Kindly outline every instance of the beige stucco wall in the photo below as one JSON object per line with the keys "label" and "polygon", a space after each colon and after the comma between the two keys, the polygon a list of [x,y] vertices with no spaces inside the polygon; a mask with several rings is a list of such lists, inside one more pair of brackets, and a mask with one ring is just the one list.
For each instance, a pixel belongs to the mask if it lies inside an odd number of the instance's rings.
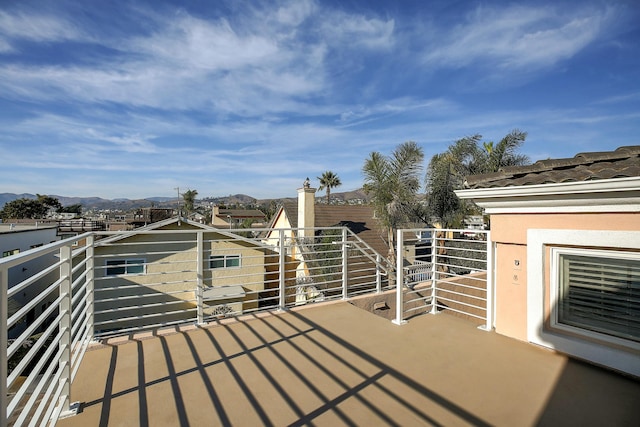
{"label": "beige stucco wall", "polygon": [[[532,229],[607,230],[617,231],[640,230],[640,213],[578,213],[574,214],[491,214],[491,238],[496,244],[495,296],[496,300],[495,315],[495,327],[497,332],[521,340],[527,340],[527,230]],[[549,273],[547,269],[545,283],[534,285],[539,286],[549,286]]]}
{"label": "beige stucco wall", "polygon": [[528,229],[562,229],[585,230],[640,230],[640,213],[591,213],[569,214],[497,214],[491,215],[491,233],[493,241],[523,244],[526,245],[526,234]]}
{"label": "beige stucco wall", "polygon": [[496,332],[521,340],[527,341],[527,290],[526,267],[527,250],[526,245],[503,243],[498,243],[496,247],[495,298],[495,326]]}
{"label": "beige stucco wall", "polygon": [[[198,256],[196,248],[196,233],[178,234],[166,229],[166,233],[135,235],[121,240],[114,246],[99,246],[95,248],[96,260],[96,297],[97,309],[108,312],[96,314],[96,321],[107,321],[159,312],[176,311],[174,315],[158,317],[157,322],[174,320],[187,316],[195,318],[195,314],[179,312],[194,308],[195,291],[197,287],[197,268]],[[226,241],[227,237],[215,232],[206,231],[203,235],[203,278],[204,286],[218,286],[241,285],[247,294],[238,309],[246,310],[257,307],[258,294],[253,291],[263,291],[265,276],[265,249],[242,240]],[[145,270],[143,274],[122,275],[106,277],[106,256],[112,254],[116,255],[113,259],[145,259]],[[225,269],[209,269],[209,259],[212,254],[241,255],[241,267]],[[136,326],[141,320],[133,320],[119,323],[104,328]],[[164,303],[164,307],[139,307],[143,304]],[[233,301],[210,302],[216,305]],[[117,297],[119,301],[104,301]],[[121,309],[116,313],[108,310]]]}

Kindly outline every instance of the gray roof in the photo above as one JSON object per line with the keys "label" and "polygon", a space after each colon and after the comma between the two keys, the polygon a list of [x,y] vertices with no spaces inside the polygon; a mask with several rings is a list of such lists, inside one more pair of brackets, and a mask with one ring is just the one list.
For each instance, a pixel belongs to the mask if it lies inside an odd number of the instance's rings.
{"label": "gray roof", "polygon": [[578,154],[572,158],[540,160],[529,166],[516,166],[501,168],[497,173],[469,176],[465,183],[465,188],[472,189],[518,186],[574,182],[619,178],[640,177],[640,145],[620,147],[614,151],[602,152],[588,152]]}

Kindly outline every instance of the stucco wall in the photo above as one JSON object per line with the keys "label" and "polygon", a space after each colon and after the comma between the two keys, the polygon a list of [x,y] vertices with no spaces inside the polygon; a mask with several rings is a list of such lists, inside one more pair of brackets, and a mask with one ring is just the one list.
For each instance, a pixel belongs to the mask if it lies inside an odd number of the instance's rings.
{"label": "stucco wall", "polygon": [[570,214],[497,214],[491,215],[491,237],[494,242],[513,243],[526,245],[526,234],[528,229],[563,229],[586,230],[640,230],[640,213],[592,213]]}
{"label": "stucco wall", "polygon": [[[577,213],[575,214],[495,214],[491,216],[491,238],[496,244],[496,265],[495,278],[496,288],[495,327],[497,332],[521,340],[527,340],[527,229],[609,230],[613,231],[640,230],[640,213]],[[545,283],[539,283],[534,286],[545,286]],[[546,276],[548,281],[548,270]]]}
{"label": "stucco wall", "polygon": [[527,341],[527,289],[526,266],[527,250],[526,245],[502,243],[498,243],[496,247],[495,298],[495,328],[497,332],[523,341]]}

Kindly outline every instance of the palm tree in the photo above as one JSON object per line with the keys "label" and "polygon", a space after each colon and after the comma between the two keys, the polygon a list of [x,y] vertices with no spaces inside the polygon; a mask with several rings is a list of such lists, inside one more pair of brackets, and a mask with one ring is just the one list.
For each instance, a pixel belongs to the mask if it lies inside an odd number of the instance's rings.
{"label": "palm tree", "polygon": [[498,144],[494,145],[494,142],[489,142],[483,143],[484,150],[481,151],[482,167],[481,173],[493,173],[498,172],[500,168],[508,166],[517,166],[530,163],[529,159],[526,155],[520,154],[517,151],[526,139],[527,133],[514,129],[501,140]]}
{"label": "palm tree", "polygon": [[470,175],[474,175],[498,172],[502,167],[529,164],[528,156],[516,152],[526,139],[527,133],[516,129],[507,134],[497,145],[492,142],[481,142],[481,134],[463,138],[448,147],[446,152],[434,155],[430,161],[427,171],[426,180],[427,197],[430,214],[441,222],[443,227],[460,227],[464,217],[473,210],[473,206],[461,202],[453,191],[463,188],[465,178]]}
{"label": "palm tree", "polygon": [[386,230],[389,249],[389,258],[395,266],[395,256],[393,240],[395,230],[402,224],[416,219],[419,215],[420,206],[418,202],[418,192],[421,187],[420,178],[424,156],[422,149],[412,140],[399,145],[393,152],[391,156],[387,157],[378,152],[372,152],[366,160],[362,170],[365,178],[363,189],[372,199],[376,216]]}
{"label": "palm tree", "polygon": [[326,196],[327,204],[330,204],[330,192],[331,188],[336,188],[342,184],[338,176],[334,172],[330,171],[325,171],[321,176],[316,178],[320,181],[320,186],[318,190],[319,192],[326,188]]}
{"label": "palm tree", "polygon": [[188,190],[182,194],[185,205],[185,210],[187,214],[188,214],[194,210],[194,207],[195,199],[198,193],[197,190],[190,190],[191,189]]}

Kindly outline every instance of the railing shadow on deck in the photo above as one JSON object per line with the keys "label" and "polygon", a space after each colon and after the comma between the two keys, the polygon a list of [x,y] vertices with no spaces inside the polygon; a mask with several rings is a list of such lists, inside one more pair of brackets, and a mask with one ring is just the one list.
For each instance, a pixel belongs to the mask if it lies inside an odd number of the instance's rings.
{"label": "railing shadow on deck", "polygon": [[[313,424],[329,413],[346,425],[356,425],[360,420],[344,406],[352,400],[366,409],[368,419],[387,425],[402,425],[394,411],[386,407],[390,405],[419,422],[430,425],[445,425],[446,421],[440,420],[415,400],[428,400],[462,423],[483,426],[491,425],[467,410],[332,332],[305,315],[303,311],[292,310],[282,314],[250,315],[247,321],[224,323],[187,332],[180,332],[170,345],[165,336],[151,337],[160,340],[165,367],[153,369],[166,370],[167,374],[150,381],[145,376],[150,367],[145,365],[145,340],[136,341],[138,385],[121,390],[113,390],[119,354],[117,345],[111,347],[111,357],[103,397],[82,404],[83,410],[101,404],[99,426],[105,426],[115,419],[111,416],[112,400],[125,397],[139,400],[138,425],[150,425],[149,411],[158,409],[149,407],[148,388],[163,384],[170,389],[165,404],[175,407],[177,422],[182,426],[190,425],[186,401],[193,398],[194,390],[180,389],[180,380],[187,375],[197,374],[207,395],[199,398],[210,401],[212,425],[232,425],[241,420],[252,419],[265,426],[286,424],[295,426]],[[194,364],[186,369],[177,369],[175,357],[181,352],[174,347],[178,343],[187,346]],[[243,414],[234,413],[234,405],[228,404],[230,399],[247,401]],[[202,333],[206,338],[196,337],[193,333]],[[218,369],[213,373],[212,368],[224,369],[223,376]],[[223,381],[225,377],[232,381],[233,385]],[[245,413],[250,408],[253,414]]]}

